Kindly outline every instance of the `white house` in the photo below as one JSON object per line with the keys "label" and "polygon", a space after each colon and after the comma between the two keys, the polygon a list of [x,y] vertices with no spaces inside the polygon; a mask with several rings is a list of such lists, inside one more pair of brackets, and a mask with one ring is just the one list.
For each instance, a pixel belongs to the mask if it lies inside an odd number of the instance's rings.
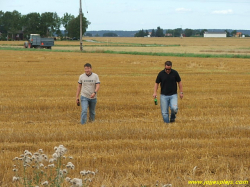
{"label": "white house", "polygon": [[227,33],[225,32],[204,32],[204,37],[227,37]]}

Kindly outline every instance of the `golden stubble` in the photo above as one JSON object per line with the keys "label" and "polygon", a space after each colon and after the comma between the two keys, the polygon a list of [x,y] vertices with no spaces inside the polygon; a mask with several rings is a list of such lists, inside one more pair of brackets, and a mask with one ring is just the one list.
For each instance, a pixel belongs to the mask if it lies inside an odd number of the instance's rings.
{"label": "golden stubble", "polygon": [[[12,169],[13,163],[12,159],[22,154],[24,150],[35,151],[42,149],[48,154],[52,154],[54,146],[63,145],[69,149],[69,155],[73,156],[75,168],[70,177],[79,177],[80,170],[99,170],[92,186],[154,186],[157,182],[177,186],[187,186],[189,180],[249,180],[249,169],[250,123],[249,112],[250,100],[249,80],[250,59],[191,58],[146,56],[103,54],[75,53],[41,51],[2,51],[0,62],[1,87],[0,98],[1,103],[0,110],[0,146],[0,170],[1,186],[11,186],[14,173]],[[180,73],[184,88],[184,99],[179,101],[179,110],[176,122],[172,124],[163,124],[159,105],[155,106],[152,95],[155,79],[159,71],[163,69],[165,60],[172,60],[174,68]],[[83,71],[83,65],[88,62],[92,64],[94,72],[99,75],[101,83],[96,111],[96,121],[82,126],[79,122],[80,114],[80,108],[76,106],[75,97],[78,78]],[[158,91],[158,100],[160,96]]]}

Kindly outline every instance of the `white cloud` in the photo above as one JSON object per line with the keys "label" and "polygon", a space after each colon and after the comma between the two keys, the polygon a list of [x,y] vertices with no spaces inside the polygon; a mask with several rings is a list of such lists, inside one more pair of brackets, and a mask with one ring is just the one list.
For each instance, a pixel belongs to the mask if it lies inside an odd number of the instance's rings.
{"label": "white cloud", "polygon": [[190,9],[182,8],[179,8],[175,9],[175,11],[180,12],[191,12],[193,10]]}
{"label": "white cloud", "polygon": [[233,13],[233,10],[229,9],[227,10],[217,10],[212,12],[212,14],[229,14]]}

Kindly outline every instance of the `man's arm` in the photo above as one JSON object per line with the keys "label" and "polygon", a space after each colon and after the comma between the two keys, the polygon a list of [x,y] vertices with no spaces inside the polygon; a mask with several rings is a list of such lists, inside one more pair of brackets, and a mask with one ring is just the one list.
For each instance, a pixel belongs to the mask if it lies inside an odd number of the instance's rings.
{"label": "man's arm", "polygon": [[157,92],[159,85],[158,83],[155,83],[153,97],[156,98],[157,96]]}
{"label": "man's arm", "polygon": [[180,82],[178,82],[179,89],[180,93],[180,97],[182,100],[183,96],[183,88],[181,80]]}
{"label": "man's arm", "polygon": [[83,85],[78,83],[76,95],[76,103],[80,102],[79,101],[79,98],[82,86]]}
{"label": "man's arm", "polygon": [[[98,92],[98,91],[100,87],[100,83],[98,83],[97,82],[96,87],[94,92]],[[97,94],[93,93],[91,94],[91,98],[95,98],[93,97]]]}

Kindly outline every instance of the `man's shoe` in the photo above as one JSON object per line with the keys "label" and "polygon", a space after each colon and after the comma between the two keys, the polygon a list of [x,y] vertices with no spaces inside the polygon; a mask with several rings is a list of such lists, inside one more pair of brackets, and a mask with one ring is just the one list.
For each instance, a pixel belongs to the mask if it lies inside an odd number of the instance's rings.
{"label": "man's shoe", "polygon": [[176,122],[175,121],[175,119],[170,119],[170,123]]}

